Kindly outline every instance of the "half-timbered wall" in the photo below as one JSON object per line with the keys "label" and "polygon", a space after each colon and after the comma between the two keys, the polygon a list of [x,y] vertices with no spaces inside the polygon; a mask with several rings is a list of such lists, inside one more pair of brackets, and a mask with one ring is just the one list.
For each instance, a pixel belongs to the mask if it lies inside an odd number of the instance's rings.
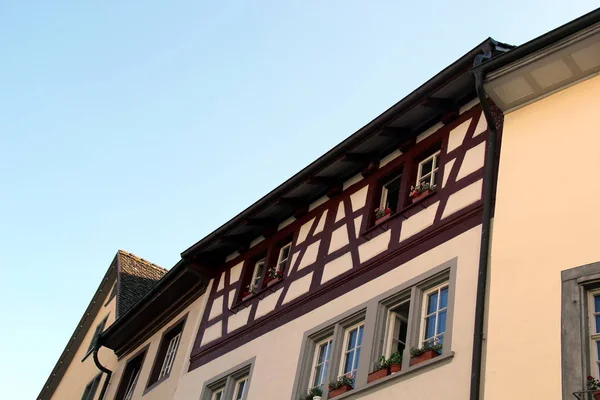
{"label": "half-timbered wall", "polygon": [[[360,175],[347,182],[342,193],[315,206],[305,216],[282,227],[271,237],[253,242],[248,251],[229,260],[215,279],[191,356],[190,370],[196,368],[354,289],[374,279],[438,245],[480,224],[481,220],[483,177],[487,124],[478,104],[461,114],[457,120],[432,132],[426,132],[418,137],[415,144],[403,153],[397,150],[379,162],[379,167],[364,177]],[[272,286],[261,290],[251,298],[241,302],[242,285],[246,283],[256,258],[265,254],[271,261],[277,244],[292,237],[292,253],[284,275],[284,279]],[[436,192],[413,205],[408,197],[408,189],[416,177],[416,169],[421,156],[435,146],[441,146],[440,164]],[[401,206],[398,212],[382,224],[374,225],[373,210],[377,207],[382,180],[402,168]]]}

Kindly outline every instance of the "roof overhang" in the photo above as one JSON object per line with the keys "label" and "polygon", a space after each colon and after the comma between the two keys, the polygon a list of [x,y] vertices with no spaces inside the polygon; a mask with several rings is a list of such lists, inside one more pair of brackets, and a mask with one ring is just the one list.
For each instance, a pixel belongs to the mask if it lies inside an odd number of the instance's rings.
{"label": "roof overhang", "polygon": [[535,39],[498,58],[485,63],[480,68],[487,74],[484,87],[488,95],[504,113],[510,112],[600,73],[600,8],[565,25]]}
{"label": "roof overhang", "polygon": [[98,345],[107,347],[114,350],[116,355],[120,358],[136,348],[162,327],[206,291],[207,285],[214,275],[214,270],[182,260],[169,271],[151,291],[126,313],[118,319],[101,335],[98,341]]}
{"label": "roof overhang", "polygon": [[412,140],[422,132],[442,121],[447,122],[458,115],[459,108],[476,98],[474,81],[471,70],[475,56],[485,53],[495,56],[514,46],[502,44],[488,38],[372,121],[232,219],[182,253],[183,259],[220,259],[239,249],[243,249],[249,242],[268,230],[277,229],[278,224],[293,216],[297,216],[299,210],[307,210],[309,204],[331,192],[332,188],[341,187],[343,182],[363,171],[367,166]]}

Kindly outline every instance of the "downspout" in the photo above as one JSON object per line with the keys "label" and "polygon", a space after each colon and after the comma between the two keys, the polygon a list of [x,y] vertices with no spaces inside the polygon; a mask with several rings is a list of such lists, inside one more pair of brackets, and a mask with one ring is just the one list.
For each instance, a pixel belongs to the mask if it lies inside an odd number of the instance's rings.
{"label": "downspout", "polygon": [[[483,85],[485,73],[480,69],[473,72],[475,80],[476,91],[487,122],[489,135],[486,147],[486,161],[483,194],[483,216],[481,236],[475,314],[470,393],[470,400],[479,400],[481,388],[481,374],[483,350],[486,295],[491,237],[491,230],[495,189],[497,150],[497,143],[498,137],[496,124],[491,111],[489,102],[486,96]],[[491,50],[475,57],[474,68],[486,60],[492,58]]]}
{"label": "downspout", "polygon": [[106,378],[103,385],[102,389],[98,398],[100,400],[104,399],[105,394],[112,375],[112,371],[105,367],[101,364],[98,358],[98,352],[101,346],[102,348],[101,335],[97,341],[93,353],[93,359],[96,366],[101,372],[106,373]]}

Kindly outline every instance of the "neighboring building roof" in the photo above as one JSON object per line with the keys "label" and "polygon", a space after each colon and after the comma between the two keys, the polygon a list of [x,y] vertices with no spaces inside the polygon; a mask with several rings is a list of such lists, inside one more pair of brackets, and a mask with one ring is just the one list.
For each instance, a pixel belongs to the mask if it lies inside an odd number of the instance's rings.
{"label": "neighboring building roof", "polygon": [[78,349],[81,345],[95,318],[99,311],[103,307],[105,298],[110,292],[115,282],[117,286],[117,319],[134,305],[166,274],[167,270],[123,250],[119,250],[113,259],[109,267],[69,340],[38,396],[37,400],[47,400],[51,398],[67,369],[73,360]]}
{"label": "neighboring building roof", "polygon": [[117,252],[119,273],[118,277],[117,312],[117,317],[121,317],[149,292],[156,284],[168,271],[161,267],[135,255],[121,250]]}

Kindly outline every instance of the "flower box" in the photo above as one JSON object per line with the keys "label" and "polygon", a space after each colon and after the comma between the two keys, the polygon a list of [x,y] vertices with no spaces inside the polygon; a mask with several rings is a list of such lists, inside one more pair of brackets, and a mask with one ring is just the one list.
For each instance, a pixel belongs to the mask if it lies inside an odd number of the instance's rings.
{"label": "flower box", "polygon": [[271,279],[267,281],[267,287],[269,287],[279,282],[280,280],[281,282],[281,278],[273,278],[275,279]]}
{"label": "flower box", "polygon": [[388,368],[382,368],[380,369],[372,372],[368,375],[368,379],[367,382],[369,383],[380,379],[385,377],[386,376],[390,375],[390,372]]}
{"label": "flower box", "polygon": [[429,189],[424,191],[418,195],[414,197],[412,197],[412,203],[415,203],[422,200],[422,199],[426,197],[430,194],[433,193],[433,190]]}
{"label": "flower box", "polygon": [[244,301],[249,299],[254,296],[254,293],[243,293],[241,301],[243,302]]}
{"label": "flower box", "polygon": [[438,352],[433,350],[429,350],[417,356],[413,356],[411,359],[411,365],[415,365],[434,358],[440,355],[439,354]]}
{"label": "flower box", "polygon": [[392,214],[387,214],[382,217],[375,220],[376,225],[378,225],[390,219],[391,215]]}
{"label": "flower box", "polygon": [[329,397],[330,399],[347,392],[352,390],[353,389],[352,386],[348,385],[345,385],[337,389],[333,390],[329,392]]}
{"label": "flower box", "polygon": [[595,391],[592,395],[594,400],[600,400],[600,391]]}
{"label": "flower box", "polygon": [[391,364],[390,366],[390,370],[391,374],[393,374],[401,371],[402,367],[402,365],[400,364]]}

